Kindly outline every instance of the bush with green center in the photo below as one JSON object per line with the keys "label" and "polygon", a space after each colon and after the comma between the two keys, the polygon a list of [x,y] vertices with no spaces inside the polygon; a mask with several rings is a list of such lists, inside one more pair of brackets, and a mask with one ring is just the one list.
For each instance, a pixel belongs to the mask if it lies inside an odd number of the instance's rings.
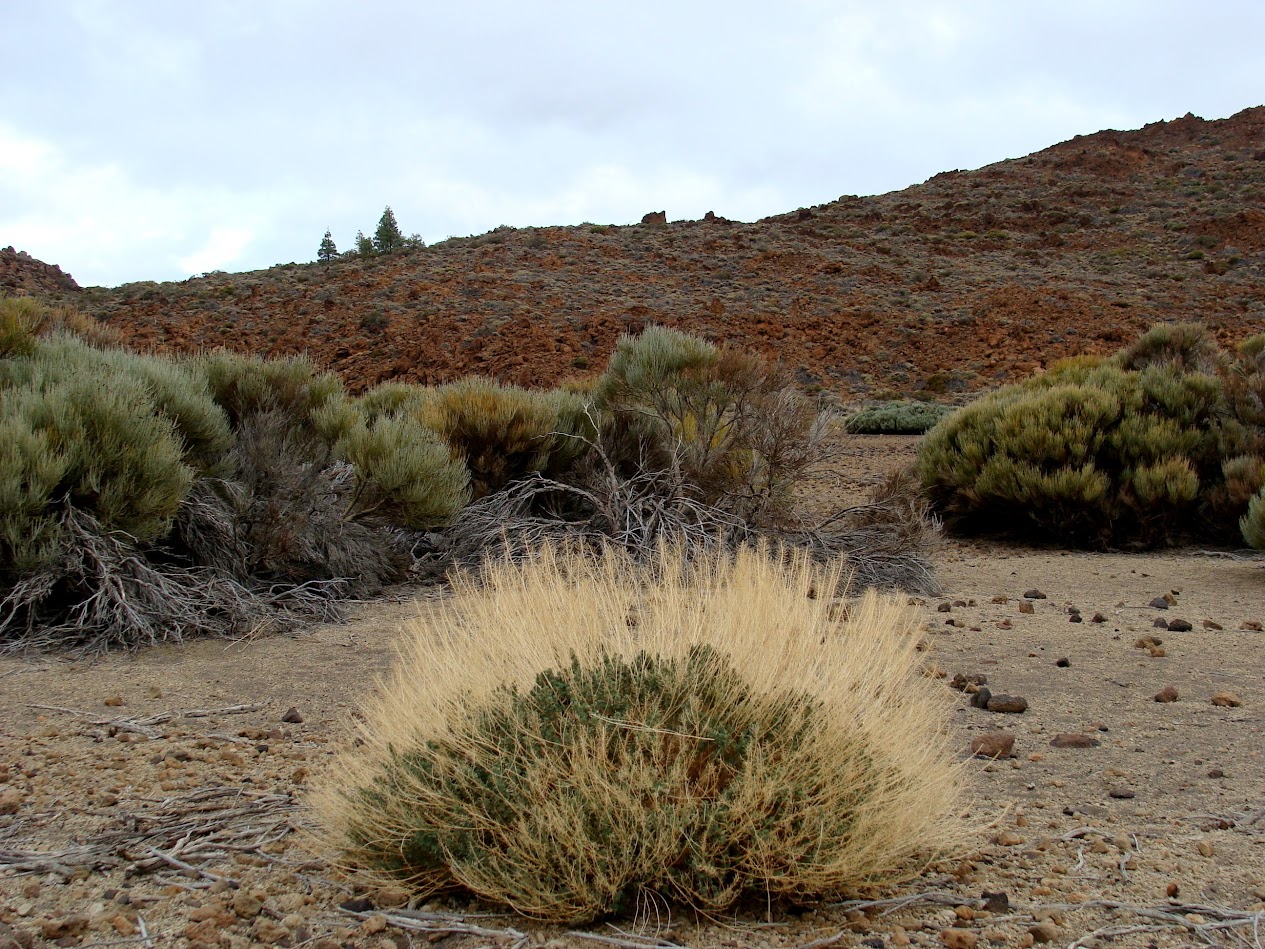
{"label": "bush with green center", "polygon": [[843,423],[847,432],[855,434],[901,434],[916,435],[923,434],[954,409],[950,406],[916,401],[893,401],[865,407],[848,416]]}
{"label": "bush with green center", "polygon": [[632,909],[637,900],[659,896],[710,913],[724,912],[743,896],[807,901],[903,878],[962,844],[967,828],[956,818],[962,775],[943,734],[946,692],[919,672],[915,612],[870,593],[851,602],[846,622],[835,620],[831,598],[845,591],[839,570],[815,566],[806,555],[747,549],[700,561],[668,549],[652,568],[611,551],[591,557],[545,548],[523,562],[490,564],[480,578],[458,578],[453,596],[416,622],[398,668],[366,713],[359,740],[345,749],[314,798],[324,837],[340,862],[378,884],[410,886],[419,896],[456,888],[553,922],[579,923]]}

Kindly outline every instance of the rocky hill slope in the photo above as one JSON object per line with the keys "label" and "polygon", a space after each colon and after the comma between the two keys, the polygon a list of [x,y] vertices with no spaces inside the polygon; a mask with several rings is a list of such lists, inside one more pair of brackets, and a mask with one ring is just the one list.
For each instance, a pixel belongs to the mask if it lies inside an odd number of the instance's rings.
{"label": "rocky hill slope", "polygon": [[850,197],[747,224],[716,218],[671,222],[651,213],[641,225],[504,228],[394,256],[276,266],[266,271],[88,290],[79,296],[87,307],[141,343],[168,352],[219,346],[270,353],[308,352],[358,387],[389,378],[434,382],[478,372],[523,384],[544,385],[602,366],[618,334],[658,322],[777,356],[795,369],[802,383],[852,397],[915,391],[940,397],[997,385],[1070,353],[1111,351],[1155,321],[1191,319],[1206,321],[1226,343],[1265,329],[1265,106],[1209,122],[1191,115],[1128,132],[1104,131],[971,172],[949,171],[905,190],[875,197]]}
{"label": "rocky hill slope", "polygon": [[0,249],[0,295],[8,296],[37,295],[43,296],[76,293],[80,288],[70,275],[63,272],[59,266],[47,264],[9,246]]}

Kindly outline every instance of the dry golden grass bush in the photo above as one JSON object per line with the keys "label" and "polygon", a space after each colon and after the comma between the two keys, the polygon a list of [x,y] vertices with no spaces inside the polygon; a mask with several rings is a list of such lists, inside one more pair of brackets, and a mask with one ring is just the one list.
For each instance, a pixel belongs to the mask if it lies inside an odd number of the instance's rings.
{"label": "dry golden grass bush", "polygon": [[744,549],[694,561],[667,550],[648,567],[612,550],[599,557],[543,548],[524,562],[491,561],[480,575],[457,578],[453,597],[428,607],[408,628],[398,664],[367,706],[357,735],[327,772],[314,795],[319,845],[353,873],[425,894],[451,889],[469,891],[533,917],[575,923],[625,911],[658,896],[717,913],[747,894],[766,900],[810,901],[905,878],[964,845],[971,831],[958,817],[963,773],[946,745],[947,691],[919,673],[915,611],[874,593],[843,601],[847,578],[800,552]]}

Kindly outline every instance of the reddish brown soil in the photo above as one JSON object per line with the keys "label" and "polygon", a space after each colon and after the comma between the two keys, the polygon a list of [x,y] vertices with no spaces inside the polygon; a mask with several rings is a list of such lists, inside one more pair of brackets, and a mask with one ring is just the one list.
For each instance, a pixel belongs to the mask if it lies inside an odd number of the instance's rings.
{"label": "reddish brown soil", "polygon": [[781,358],[803,382],[847,395],[881,395],[893,390],[949,396],[1006,382],[1070,353],[1111,351],[1155,321],[1193,319],[1207,322],[1225,342],[1241,339],[1265,323],[1265,106],[1216,122],[1190,116],[1128,132],[1104,131],[971,172],[948,172],[899,192],[869,198],[849,197],[745,225],[720,219],[622,227],[590,225],[499,230],[392,257],[275,267],[254,273],[209,275],[179,283],[140,283],[79,293],[81,302],[145,346],[184,352],[220,345],[269,354],[308,351],[322,364],[342,371],[353,388],[392,378],[433,382],[478,372],[523,384],[544,385],[603,366],[618,334],[656,323],[675,326]]}

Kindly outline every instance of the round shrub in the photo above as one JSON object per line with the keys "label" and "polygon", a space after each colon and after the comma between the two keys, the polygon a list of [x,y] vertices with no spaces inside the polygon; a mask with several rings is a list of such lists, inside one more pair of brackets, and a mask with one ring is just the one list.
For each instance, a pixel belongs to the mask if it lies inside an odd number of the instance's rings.
{"label": "round shrub", "polygon": [[851,604],[846,620],[836,619],[830,601],[843,588],[839,572],[815,566],[804,556],[743,549],[734,555],[690,564],[668,552],[652,570],[611,552],[588,558],[544,548],[525,562],[490,564],[480,578],[459,578],[454,595],[417,621],[396,671],[368,709],[358,735],[325,776],[315,800],[324,839],[344,865],[381,882],[405,883],[421,894],[457,887],[539,918],[575,923],[628,909],[648,892],[718,913],[745,895],[806,901],[908,876],[964,841],[964,826],[954,818],[962,775],[945,743],[946,691],[918,673],[917,616],[908,608],[869,594]]}
{"label": "round shrub", "polygon": [[593,431],[581,396],[559,390],[531,391],[480,377],[470,377],[450,384],[422,390],[414,397],[393,388],[371,404],[389,405],[394,398],[403,396],[395,414],[407,414],[436,433],[468,467],[473,498],[482,498],[536,471],[553,477],[568,468],[588,447]]}
{"label": "round shrub", "polygon": [[1155,365],[1133,372],[1111,364],[1075,363],[988,396],[944,419],[925,437],[917,467],[931,499],[950,526],[969,531],[1006,533],[1093,546],[1156,544],[1212,529],[1225,532],[1230,523],[1208,523],[1204,495],[1221,477],[1219,429],[1220,388],[1216,378]]}
{"label": "round shrub", "polygon": [[1240,520],[1240,527],[1244,540],[1252,547],[1258,549],[1265,549],[1265,490],[1263,490],[1250,501],[1247,512]]}
{"label": "round shrub", "polygon": [[159,412],[151,395],[139,381],[122,376],[111,378],[90,375],[0,390],[0,430],[7,436],[0,466],[0,535],[3,539],[0,568],[24,570],[47,564],[56,554],[58,525],[67,505],[90,514],[107,530],[120,531],[141,542],[156,540],[166,535],[195,474],[183,461],[182,445],[173,424]]}
{"label": "round shrub", "polygon": [[949,413],[953,411],[953,407],[934,403],[900,400],[865,407],[850,415],[844,421],[844,429],[851,434],[899,434],[916,435],[923,434]]}

